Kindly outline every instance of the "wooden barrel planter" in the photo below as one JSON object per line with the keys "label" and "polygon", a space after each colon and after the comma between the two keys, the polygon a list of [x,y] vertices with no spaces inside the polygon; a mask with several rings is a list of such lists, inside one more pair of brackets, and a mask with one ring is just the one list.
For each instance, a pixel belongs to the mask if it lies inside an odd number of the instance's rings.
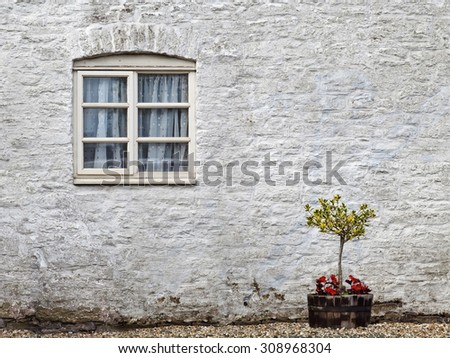
{"label": "wooden barrel planter", "polygon": [[369,324],[373,299],[373,295],[369,294],[333,296],[312,294],[308,294],[308,300],[309,322],[310,327],[335,328],[346,328],[365,327]]}

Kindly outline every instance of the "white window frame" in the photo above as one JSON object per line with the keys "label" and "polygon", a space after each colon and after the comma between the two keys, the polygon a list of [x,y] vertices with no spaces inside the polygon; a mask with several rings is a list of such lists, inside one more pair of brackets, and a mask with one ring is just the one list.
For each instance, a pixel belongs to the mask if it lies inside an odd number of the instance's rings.
{"label": "white window frame", "polygon": [[[74,157],[74,184],[91,184],[111,185],[134,184],[138,185],[153,184],[195,184],[195,110],[195,93],[196,89],[195,74],[195,61],[187,60],[160,55],[137,55],[117,55],[74,61]],[[134,163],[138,163],[138,143],[188,143],[188,170],[176,172],[138,172],[138,165],[127,165],[127,168],[108,169],[108,174],[99,168],[83,168],[84,159],[83,143],[127,143],[128,161]],[[188,103],[137,103],[138,74],[188,74]],[[138,108],[186,108],[188,112],[188,137],[156,137],[144,138],[138,137]],[[83,108],[127,108],[127,137],[110,137],[101,139],[83,136]],[[83,103],[83,81],[84,77],[127,77],[127,103]]]}

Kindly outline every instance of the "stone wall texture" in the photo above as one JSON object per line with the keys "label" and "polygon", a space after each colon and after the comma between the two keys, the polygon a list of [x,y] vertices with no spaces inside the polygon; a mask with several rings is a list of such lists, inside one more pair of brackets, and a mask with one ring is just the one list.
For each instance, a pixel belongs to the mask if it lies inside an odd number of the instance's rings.
{"label": "stone wall texture", "polygon": [[[344,268],[370,285],[378,303],[396,302],[393,309],[400,313],[450,314],[450,2],[446,0],[422,1],[311,0],[299,1],[201,1],[191,2],[151,1],[78,1],[2,1],[0,12],[0,317],[14,319],[34,317],[40,320],[126,322],[227,322],[298,318],[306,316],[306,296],[314,287],[314,278],[337,270],[338,240],[305,226],[304,203],[317,203],[317,198],[341,194],[351,207],[366,201],[379,215],[368,228],[366,238],[345,245]],[[194,59],[197,63],[197,186],[77,186],[73,185],[72,68],[74,59],[123,52],[149,52]],[[256,161],[254,169],[262,179],[255,185],[245,185],[253,179],[234,167],[213,186],[204,182],[204,164],[212,160],[222,163]],[[304,178],[292,186],[285,183],[311,159],[324,165],[311,172],[309,180],[322,179],[322,184],[314,185]],[[273,162],[292,161],[293,167],[271,167],[271,183],[265,181],[263,163],[268,154]],[[326,152],[330,152],[345,184],[333,177],[326,180]]]}

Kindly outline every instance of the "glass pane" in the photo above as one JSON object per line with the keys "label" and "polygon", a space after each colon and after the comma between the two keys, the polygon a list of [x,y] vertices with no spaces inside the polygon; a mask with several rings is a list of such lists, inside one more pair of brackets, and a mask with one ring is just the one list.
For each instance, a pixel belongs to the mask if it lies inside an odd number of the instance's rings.
{"label": "glass pane", "polygon": [[155,74],[147,75],[138,75],[138,102],[156,103],[167,102],[173,103],[174,102],[188,102],[188,74],[172,75],[153,75]]}
{"label": "glass pane", "polygon": [[84,143],[84,168],[126,168],[127,166],[126,162],[127,143]]}
{"label": "glass pane", "polygon": [[140,109],[138,115],[138,135],[141,137],[188,137],[188,109]]}
{"label": "glass pane", "polygon": [[188,144],[184,143],[140,143],[138,149],[139,171],[161,172],[188,171]]}
{"label": "glass pane", "polygon": [[127,137],[127,109],[109,109],[85,108],[83,111],[83,123],[84,121],[83,133],[84,137]]}
{"label": "glass pane", "polygon": [[127,103],[127,77],[84,77],[83,84],[83,101],[87,103]]}

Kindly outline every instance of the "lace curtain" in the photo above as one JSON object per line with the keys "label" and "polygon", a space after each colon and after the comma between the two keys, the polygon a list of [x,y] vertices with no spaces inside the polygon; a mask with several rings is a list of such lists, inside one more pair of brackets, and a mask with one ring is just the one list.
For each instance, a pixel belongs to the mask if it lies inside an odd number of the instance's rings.
{"label": "lace curtain", "polygon": [[[84,137],[96,137],[100,138],[111,137],[127,137],[127,110],[119,108],[84,108],[83,119],[84,117]],[[126,78],[92,78],[84,78],[84,103],[121,103],[126,102]],[[118,143],[85,143],[84,147],[85,165],[86,168],[102,168],[106,165],[108,167],[118,167],[122,168],[126,167],[125,153],[126,151],[126,144]]]}
{"label": "lace curtain", "polygon": [[[188,137],[188,116],[187,109],[179,108],[138,109],[138,137]],[[183,103],[188,101],[187,75],[147,75],[143,74],[138,76],[138,103]],[[181,143],[139,143],[138,148],[139,169],[149,171],[172,171],[181,166],[181,170],[187,170],[187,144]],[[84,137],[95,137],[99,138],[112,137],[127,137],[127,110],[118,108],[85,108],[83,113],[84,123]],[[89,77],[84,79],[84,103],[123,103],[127,101],[126,85],[126,78],[115,77],[117,78],[108,77],[102,78]],[[84,148],[85,168],[103,168],[105,164],[109,167],[126,167],[126,157],[127,145],[120,143],[85,143]]]}
{"label": "lace curtain", "polygon": [[[139,109],[138,118],[139,137],[188,137],[188,116],[187,109],[175,109],[159,108],[157,109]],[[182,103],[188,101],[187,94],[187,75],[140,75],[138,82],[138,101],[142,103]],[[152,171],[171,171],[176,170],[177,165],[186,166],[187,158],[187,144],[171,143],[141,143],[138,148],[138,156],[139,160],[142,165],[142,170]]]}

